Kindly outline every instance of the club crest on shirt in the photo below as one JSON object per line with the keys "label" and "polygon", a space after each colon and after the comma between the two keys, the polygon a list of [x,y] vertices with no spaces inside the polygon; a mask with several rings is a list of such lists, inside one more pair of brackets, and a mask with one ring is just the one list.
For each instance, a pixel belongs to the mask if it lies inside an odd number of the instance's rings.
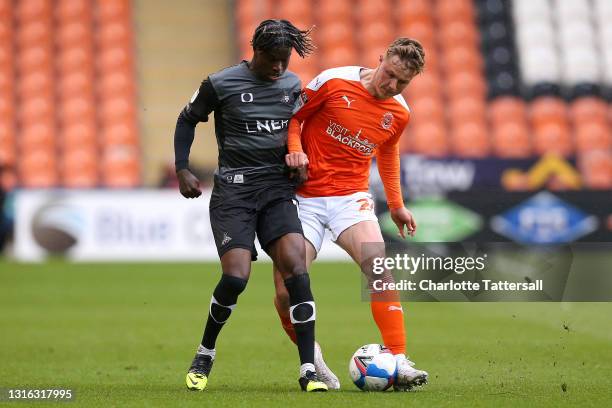
{"label": "club crest on shirt", "polygon": [[290,102],[290,97],[287,89],[283,89],[283,94],[281,98],[281,103],[289,104]]}
{"label": "club crest on shirt", "polygon": [[386,112],[382,117],[381,121],[381,125],[383,128],[383,129],[387,130],[391,128],[393,120],[393,114],[390,112]]}

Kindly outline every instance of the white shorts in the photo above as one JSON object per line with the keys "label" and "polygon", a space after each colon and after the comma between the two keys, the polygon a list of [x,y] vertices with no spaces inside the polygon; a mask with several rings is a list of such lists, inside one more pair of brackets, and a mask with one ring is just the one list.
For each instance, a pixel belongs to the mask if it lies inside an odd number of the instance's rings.
{"label": "white shorts", "polygon": [[364,192],[358,192],[353,194],[345,196],[314,197],[308,198],[297,195],[296,197],[299,203],[298,212],[305,238],[313,245],[317,253],[320,251],[325,233],[325,229],[329,229],[335,242],[340,234],[348,228],[362,221],[378,221],[374,209],[374,202],[370,193]]}

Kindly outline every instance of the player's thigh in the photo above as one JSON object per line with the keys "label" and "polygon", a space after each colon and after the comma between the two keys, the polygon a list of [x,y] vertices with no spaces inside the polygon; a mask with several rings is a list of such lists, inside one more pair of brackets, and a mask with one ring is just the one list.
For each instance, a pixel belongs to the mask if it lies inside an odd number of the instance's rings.
{"label": "player's thigh", "polygon": [[304,250],[303,245],[303,233],[302,226],[298,217],[297,206],[297,202],[291,198],[280,198],[269,203],[257,213],[257,219],[256,230],[258,239],[263,249],[272,256],[271,251],[271,246],[282,237],[288,234],[299,234],[300,238],[301,246],[300,250],[302,254]]}
{"label": "player's thigh", "polygon": [[221,259],[228,251],[239,248],[251,252],[251,259],[255,260],[257,256],[257,252],[255,248],[254,243],[257,221],[257,215],[255,209],[238,203],[228,203],[227,205],[210,208],[210,220],[214,238],[218,253]]}
{"label": "player's thigh", "polygon": [[345,229],[338,237],[336,243],[350,255],[354,261],[364,268],[365,266],[369,269],[374,257],[385,257],[385,246],[380,227],[377,221],[367,220],[358,222]]}
{"label": "player's thigh", "polygon": [[330,213],[329,226],[334,240],[342,248],[360,265],[366,260],[374,256],[384,256],[384,243],[382,235],[374,209],[374,203],[370,194],[366,192],[360,192],[347,196],[329,197],[329,209]]}
{"label": "player's thigh", "polygon": [[309,267],[311,263],[316,257],[321,248],[325,234],[325,225],[327,221],[327,214],[325,198],[319,197],[306,198],[306,197],[297,196],[298,206],[298,215],[303,229],[304,237],[307,242],[306,246],[307,254],[307,266]]}

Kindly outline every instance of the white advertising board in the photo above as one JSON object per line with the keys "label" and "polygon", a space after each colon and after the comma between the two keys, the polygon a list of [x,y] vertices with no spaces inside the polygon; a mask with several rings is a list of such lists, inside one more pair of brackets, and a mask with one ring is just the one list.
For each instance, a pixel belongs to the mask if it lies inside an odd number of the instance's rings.
{"label": "white advertising board", "polygon": [[[208,208],[211,190],[205,190],[200,198],[187,200],[174,190],[85,190],[29,191],[17,192],[15,204],[15,235],[14,256],[19,261],[41,261],[53,254],[65,255],[68,259],[76,261],[217,261],[218,257],[210,224]],[[349,260],[348,256],[327,238],[319,259],[336,260]],[[267,256],[257,243],[259,259],[270,260]]]}

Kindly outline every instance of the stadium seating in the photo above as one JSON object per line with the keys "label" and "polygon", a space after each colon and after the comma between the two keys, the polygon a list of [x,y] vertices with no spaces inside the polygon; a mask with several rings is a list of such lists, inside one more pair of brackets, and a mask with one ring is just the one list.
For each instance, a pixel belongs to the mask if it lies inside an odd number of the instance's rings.
{"label": "stadium seating", "polygon": [[398,36],[410,36],[422,42],[426,50],[426,71],[412,82],[404,94],[412,112],[411,124],[400,141],[400,151],[438,157],[452,156],[477,158],[493,156],[512,159],[529,158],[554,153],[579,161],[588,186],[601,188],[612,183],[612,172],[607,168],[612,150],[611,119],[612,76],[612,2],[605,0],[426,0],[338,1],[240,0],[237,4],[236,15],[241,50],[252,33],[253,26],[242,24],[247,14],[253,23],[272,10],[300,10],[313,9],[306,19],[295,20],[317,25],[314,34],[318,50],[308,61],[292,62],[292,68],[306,82],[323,69],[335,66],[358,64],[373,66],[389,41]]}
{"label": "stadium seating", "polygon": [[101,186],[118,187],[132,187],[140,185],[139,166],[134,164],[128,168],[122,163],[115,164],[122,170],[131,172],[122,183],[107,184],[99,175],[106,171],[117,172],[111,168],[115,162],[103,163],[98,159],[105,143],[124,144],[137,153],[139,143],[136,108],[131,4],[130,0],[0,0],[0,120],[0,165],[9,167],[5,187],[74,187],[85,188]]}

